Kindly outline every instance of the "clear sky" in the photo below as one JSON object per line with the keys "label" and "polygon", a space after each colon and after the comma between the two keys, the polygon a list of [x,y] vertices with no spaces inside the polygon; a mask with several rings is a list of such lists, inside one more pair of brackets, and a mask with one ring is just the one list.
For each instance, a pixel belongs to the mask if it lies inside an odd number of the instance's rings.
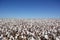
{"label": "clear sky", "polygon": [[47,17],[51,18],[56,17],[56,18],[60,17],[60,0],[0,0],[0,18],[10,18],[8,17],[16,18],[14,17],[19,18],[17,17],[22,18],[49,18]]}

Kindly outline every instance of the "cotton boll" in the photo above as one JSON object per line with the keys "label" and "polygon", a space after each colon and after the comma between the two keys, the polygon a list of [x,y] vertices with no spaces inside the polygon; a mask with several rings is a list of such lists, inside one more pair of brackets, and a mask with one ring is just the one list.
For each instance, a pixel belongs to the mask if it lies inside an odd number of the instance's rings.
{"label": "cotton boll", "polygon": [[17,39],[17,36],[14,37]]}
{"label": "cotton boll", "polygon": [[31,32],[27,31],[27,35],[28,34]]}
{"label": "cotton boll", "polygon": [[10,40],[13,39],[14,40],[14,38],[11,34],[10,39]]}
{"label": "cotton boll", "polygon": [[7,37],[10,37],[10,33],[9,34],[8,32]]}
{"label": "cotton boll", "polygon": [[24,38],[22,34],[21,38]]}
{"label": "cotton boll", "polygon": [[10,38],[9,40],[11,40]]}
{"label": "cotton boll", "polygon": [[8,40],[7,37],[3,37],[2,40]]}
{"label": "cotton boll", "polygon": [[39,36],[38,38],[40,40],[41,40]]}
{"label": "cotton boll", "polygon": [[48,39],[48,35],[44,35],[45,38]]}
{"label": "cotton boll", "polygon": [[0,38],[3,38],[3,34],[1,34]]}
{"label": "cotton boll", "polygon": [[59,38],[60,40],[60,36],[58,36]]}
{"label": "cotton boll", "polygon": [[35,40],[32,36],[31,40]]}
{"label": "cotton boll", "polygon": [[29,40],[36,40],[32,37],[31,37],[29,38],[27,39]]}
{"label": "cotton boll", "polygon": [[60,40],[57,36],[56,39],[56,40]]}
{"label": "cotton boll", "polygon": [[18,39],[16,38],[20,35],[18,34],[16,34],[15,38]]}

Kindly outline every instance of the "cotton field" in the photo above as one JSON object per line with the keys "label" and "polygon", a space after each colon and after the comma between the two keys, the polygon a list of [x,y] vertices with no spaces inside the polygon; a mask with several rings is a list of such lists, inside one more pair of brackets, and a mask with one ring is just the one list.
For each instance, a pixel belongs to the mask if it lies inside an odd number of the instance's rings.
{"label": "cotton field", "polygon": [[5,18],[1,18],[0,21],[0,40],[60,40],[60,19],[10,19],[6,18],[5,20]]}

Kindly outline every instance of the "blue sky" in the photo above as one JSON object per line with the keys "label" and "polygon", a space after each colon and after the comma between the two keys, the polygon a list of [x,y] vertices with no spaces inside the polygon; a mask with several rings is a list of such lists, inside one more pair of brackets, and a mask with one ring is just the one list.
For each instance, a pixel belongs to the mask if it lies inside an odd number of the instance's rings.
{"label": "blue sky", "polygon": [[60,0],[0,0],[0,18],[49,18],[47,17],[51,18],[55,17],[56,18],[60,17]]}

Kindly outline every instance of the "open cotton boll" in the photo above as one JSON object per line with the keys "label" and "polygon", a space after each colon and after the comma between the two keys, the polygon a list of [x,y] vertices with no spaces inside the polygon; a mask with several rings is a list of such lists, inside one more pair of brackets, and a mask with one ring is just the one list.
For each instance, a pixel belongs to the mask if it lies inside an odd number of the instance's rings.
{"label": "open cotton boll", "polygon": [[1,34],[0,38],[3,38],[3,34]]}
{"label": "open cotton boll", "polygon": [[56,40],[60,40],[57,36],[56,39]]}
{"label": "open cotton boll", "polygon": [[29,38],[27,39],[29,40],[36,40],[32,37],[31,37]]}
{"label": "open cotton boll", "polygon": [[48,38],[49,40],[48,35],[45,35],[44,36],[47,40]]}

